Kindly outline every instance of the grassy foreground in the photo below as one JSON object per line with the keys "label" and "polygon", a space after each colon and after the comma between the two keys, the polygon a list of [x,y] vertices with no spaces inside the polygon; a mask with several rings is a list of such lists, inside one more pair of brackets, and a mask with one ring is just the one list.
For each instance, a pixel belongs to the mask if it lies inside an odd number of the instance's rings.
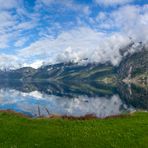
{"label": "grassy foreground", "polygon": [[23,117],[13,113],[0,112],[0,148],[32,148],[36,147],[43,148],[148,148],[148,113],[135,113],[128,117],[124,117],[104,119],[82,120],[55,119],[31,119]]}

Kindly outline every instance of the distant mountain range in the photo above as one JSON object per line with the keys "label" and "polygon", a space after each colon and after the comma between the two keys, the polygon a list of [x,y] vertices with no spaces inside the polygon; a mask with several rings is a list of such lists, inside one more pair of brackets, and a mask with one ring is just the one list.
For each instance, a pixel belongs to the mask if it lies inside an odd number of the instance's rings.
{"label": "distant mountain range", "polygon": [[[148,49],[144,46],[140,51],[136,52],[133,54],[127,54],[122,60],[120,64],[120,65],[114,67],[109,63],[101,64],[97,64],[89,63],[81,65],[78,63],[71,63],[73,62],[65,63],[61,63],[52,65],[48,65],[40,67],[41,68],[36,69],[29,67],[24,67],[16,70],[4,71],[0,71],[0,79],[7,80],[7,81],[11,80],[28,81],[98,81],[100,82],[109,84],[110,83],[115,84],[118,80],[133,81],[140,81],[148,83]],[[124,54],[124,51],[121,52]]]}

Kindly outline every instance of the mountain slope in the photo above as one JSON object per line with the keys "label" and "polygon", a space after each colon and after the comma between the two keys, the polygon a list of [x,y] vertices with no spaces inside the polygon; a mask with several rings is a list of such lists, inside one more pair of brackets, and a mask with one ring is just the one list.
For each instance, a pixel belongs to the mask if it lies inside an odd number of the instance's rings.
{"label": "mountain slope", "polygon": [[14,80],[31,81],[44,81],[42,80],[49,81],[98,81],[102,83],[106,83],[115,84],[117,81],[128,80],[140,81],[148,83],[148,49],[144,46],[143,49],[133,54],[129,54],[123,58],[123,59],[118,67],[114,67],[110,64],[109,63],[103,64],[94,64],[90,63],[83,65],[78,64],[80,63],[61,63],[52,65],[48,65],[43,67],[41,67],[38,69],[34,69],[29,67],[25,67],[20,69],[8,71],[0,71],[0,79]]}
{"label": "mountain slope", "polygon": [[15,80],[31,80],[34,75],[35,74],[37,70],[33,68],[29,67],[23,67],[25,68],[21,68],[16,70],[4,71],[0,71],[0,79]]}
{"label": "mountain slope", "polygon": [[120,79],[132,79],[137,78],[138,81],[139,77],[142,81],[143,77],[145,80],[148,76],[148,48],[144,47],[142,50],[142,51],[137,52],[131,55],[128,55],[123,59],[118,68],[117,73]]}
{"label": "mountain slope", "polygon": [[65,63],[62,63],[58,64],[52,65],[44,67],[43,67],[39,69],[38,70],[36,74],[34,75],[35,79],[43,79],[66,80],[97,80],[99,78],[106,76],[110,76],[114,74],[114,67],[108,64],[94,64],[80,65],[73,63],[69,63],[63,64]]}

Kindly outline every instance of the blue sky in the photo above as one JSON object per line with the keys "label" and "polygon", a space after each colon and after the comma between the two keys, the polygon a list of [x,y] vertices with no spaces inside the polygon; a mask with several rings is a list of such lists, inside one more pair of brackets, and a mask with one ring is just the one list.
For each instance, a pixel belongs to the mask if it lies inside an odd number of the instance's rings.
{"label": "blue sky", "polygon": [[130,43],[129,36],[136,42],[142,41],[147,45],[148,37],[147,38],[148,30],[148,0],[4,0],[6,1],[0,0],[0,21],[1,19],[0,28],[0,67],[12,67],[16,68],[24,66],[31,66],[36,68],[40,66],[44,63],[53,63],[70,61],[71,60],[76,62],[81,61],[85,58],[89,58],[89,62],[102,62],[110,61],[114,65],[118,64],[121,60],[122,57],[119,52],[119,49]]}

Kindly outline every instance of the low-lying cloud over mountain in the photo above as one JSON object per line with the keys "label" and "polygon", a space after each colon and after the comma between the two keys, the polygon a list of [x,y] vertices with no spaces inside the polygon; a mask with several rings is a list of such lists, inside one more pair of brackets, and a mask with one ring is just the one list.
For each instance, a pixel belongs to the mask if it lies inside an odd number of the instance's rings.
{"label": "low-lying cloud over mountain", "polygon": [[[120,51],[122,49],[128,50],[127,52],[134,52],[140,49],[139,42],[141,42],[146,45],[148,44],[148,2],[145,0],[140,1],[132,0],[117,0],[113,1],[109,0],[102,1],[96,0],[83,2],[78,0],[66,0],[62,1],[56,0],[57,1],[47,0],[27,1],[5,0],[5,4],[0,0],[0,20],[2,20],[0,27],[0,67],[5,68],[16,68],[24,66],[31,66],[35,68],[39,67],[44,63],[53,63],[73,61],[84,63],[83,59],[87,59],[87,62],[91,62],[104,63],[109,61],[114,65],[118,65],[120,62],[123,56]],[[136,42],[130,49],[126,47],[133,42]]]}

